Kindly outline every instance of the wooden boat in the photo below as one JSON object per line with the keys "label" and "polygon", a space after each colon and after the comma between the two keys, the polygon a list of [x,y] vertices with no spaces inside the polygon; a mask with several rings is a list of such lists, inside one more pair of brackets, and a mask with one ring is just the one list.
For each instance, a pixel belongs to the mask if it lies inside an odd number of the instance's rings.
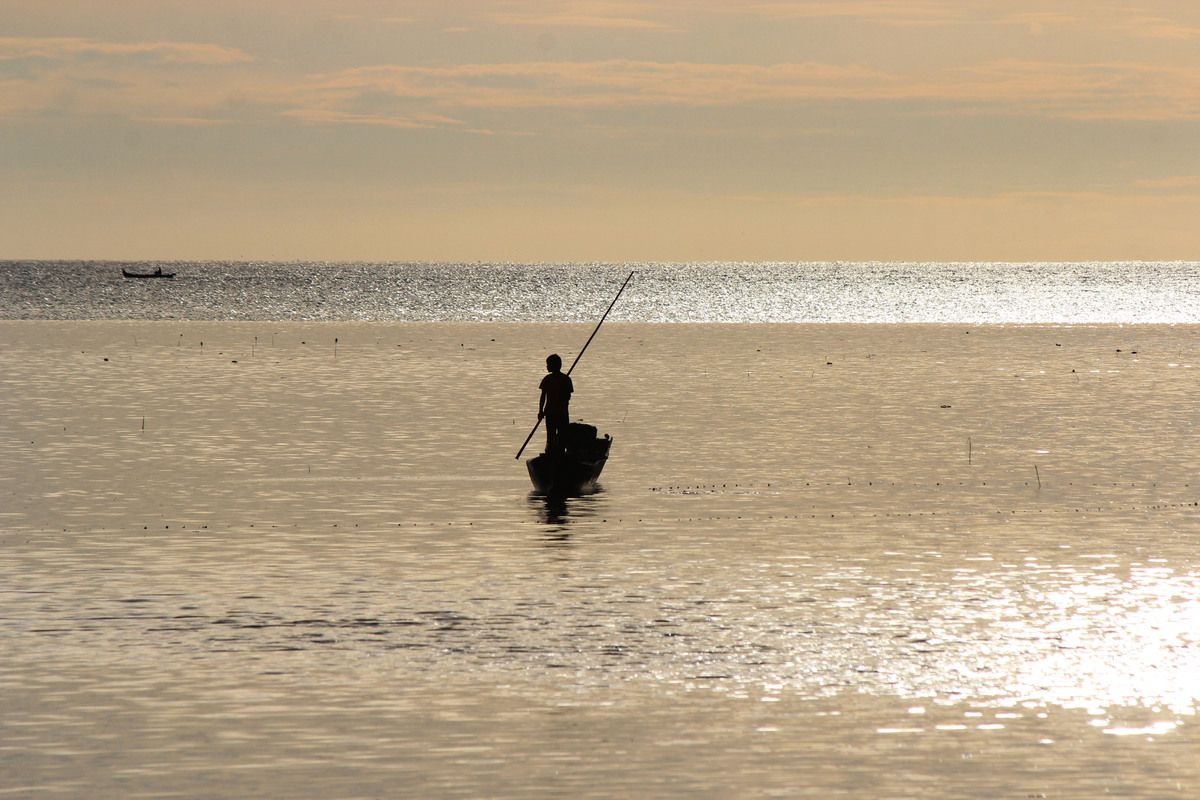
{"label": "wooden boat", "polygon": [[565,452],[557,454],[543,453],[526,461],[527,469],[536,492],[548,495],[578,495],[592,492],[606,463],[613,439],[608,434],[599,439],[594,426],[578,423],[570,423],[566,434],[567,446]]}
{"label": "wooden boat", "polygon": [[122,268],[123,277],[129,279],[153,279],[157,278],[164,279],[173,279],[177,273],[167,273],[159,271],[151,273],[141,273],[131,272]]}

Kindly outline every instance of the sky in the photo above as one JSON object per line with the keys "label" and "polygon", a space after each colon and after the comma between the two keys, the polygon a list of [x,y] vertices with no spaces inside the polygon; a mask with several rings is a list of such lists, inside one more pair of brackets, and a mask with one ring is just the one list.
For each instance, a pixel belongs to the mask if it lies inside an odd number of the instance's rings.
{"label": "sky", "polygon": [[0,0],[0,259],[198,259],[498,261],[899,260],[1015,261],[1200,259],[1200,4],[1192,0],[798,0],[793,2],[698,0]]}

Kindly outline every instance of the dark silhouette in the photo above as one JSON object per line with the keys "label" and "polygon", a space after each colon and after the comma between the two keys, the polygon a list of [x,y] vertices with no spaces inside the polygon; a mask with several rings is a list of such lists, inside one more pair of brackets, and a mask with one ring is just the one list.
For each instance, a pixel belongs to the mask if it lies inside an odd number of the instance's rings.
{"label": "dark silhouette", "polygon": [[566,433],[569,422],[569,405],[573,389],[573,384],[569,375],[562,373],[562,360],[557,354],[552,354],[545,359],[548,373],[542,380],[540,384],[541,393],[539,403],[538,419],[546,422],[547,443],[545,453],[553,455],[561,455],[566,449]]}
{"label": "dark silhouette", "polygon": [[571,537],[571,528],[577,523],[588,521],[599,521],[605,505],[603,493],[591,493],[579,495],[560,493],[551,493],[545,494],[534,492],[528,496],[529,507],[541,529],[539,533],[547,544],[566,544]]}
{"label": "dark silhouette", "polygon": [[123,278],[138,279],[173,279],[176,273],[172,272],[171,273],[163,272],[161,267],[157,267],[154,272],[144,273],[131,272],[123,268],[122,269]]}
{"label": "dark silhouette", "polygon": [[[631,271],[615,297],[604,314],[570,367],[565,374],[569,377],[603,324],[608,315],[619,299],[625,288],[633,278],[634,272]],[[539,416],[538,421],[531,430],[515,457],[519,459],[536,432],[538,426],[541,424],[543,417],[539,408]],[[560,361],[560,371],[561,369],[561,359]]]}
{"label": "dark silhouette", "polygon": [[612,441],[610,436],[599,437],[594,426],[578,422],[567,424],[561,440],[564,450],[552,453],[545,453],[527,461],[527,468],[536,491],[547,496],[567,495],[574,496],[590,494],[598,490],[597,481],[607,460]]}
{"label": "dark silhouette", "polygon": [[611,443],[611,437],[598,438],[595,426],[570,421],[570,401],[574,388],[570,376],[562,372],[562,360],[556,353],[546,359],[548,374],[541,380],[538,419],[546,422],[547,442],[544,454],[526,462],[535,490],[549,496],[578,495],[595,491],[597,481],[606,461]]}
{"label": "dark silhouette", "polygon": [[567,495],[533,495],[530,499],[531,505],[537,513],[537,520],[540,524],[548,526],[552,529],[552,533],[563,534],[571,521],[570,516],[569,501]]}
{"label": "dark silhouette", "polygon": [[568,370],[563,374],[561,358],[556,354],[549,356],[546,361],[549,374],[542,379],[537,422],[515,456],[519,459],[543,420],[547,423],[547,445],[544,453],[525,462],[536,492],[548,496],[579,495],[588,494],[597,490],[596,482],[606,462],[612,442],[611,435],[600,439],[594,426],[570,422],[569,406],[573,388],[570,376],[633,276],[631,272]]}

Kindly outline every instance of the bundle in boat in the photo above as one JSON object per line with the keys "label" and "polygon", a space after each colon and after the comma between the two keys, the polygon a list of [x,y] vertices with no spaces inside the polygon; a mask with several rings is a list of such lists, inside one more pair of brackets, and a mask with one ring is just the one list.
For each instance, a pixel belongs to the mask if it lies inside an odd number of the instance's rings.
{"label": "bundle in boat", "polygon": [[565,452],[554,454],[544,453],[526,462],[530,477],[536,491],[546,494],[585,494],[593,491],[606,462],[612,442],[611,436],[599,437],[595,426],[577,422],[569,424],[565,434]]}

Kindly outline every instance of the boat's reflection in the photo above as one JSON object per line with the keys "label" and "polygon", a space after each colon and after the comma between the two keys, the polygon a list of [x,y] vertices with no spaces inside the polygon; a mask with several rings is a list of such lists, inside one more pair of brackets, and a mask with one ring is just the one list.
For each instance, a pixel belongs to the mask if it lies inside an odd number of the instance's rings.
{"label": "boat's reflection", "polygon": [[585,495],[567,496],[566,495],[531,493],[528,498],[529,506],[536,516],[539,525],[545,526],[541,532],[543,541],[550,545],[563,545],[569,543],[572,535],[571,526],[583,521],[597,517],[604,504],[603,491],[602,487],[596,486],[595,491]]}

